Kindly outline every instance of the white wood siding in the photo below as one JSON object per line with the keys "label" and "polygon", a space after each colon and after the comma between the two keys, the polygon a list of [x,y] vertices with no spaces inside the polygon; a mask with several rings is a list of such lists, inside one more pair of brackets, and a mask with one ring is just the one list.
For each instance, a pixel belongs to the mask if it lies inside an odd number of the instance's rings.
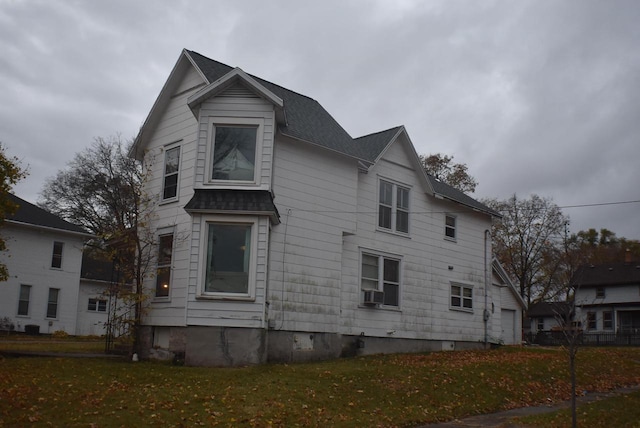
{"label": "white wood siding", "polygon": [[[18,331],[24,331],[24,326],[29,324],[40,325],[40,333],[52,333],[58,330],[62,330],[72,335],[76,334],[78,298],[83,243],[83,239],[69,234],[36,228],[17,226],[6,222],[2,232],[7,244],[8,251],[0,253],[0,260],[7,265],[9,272],[9,279],[0,286],[0,316],[12,319]],[[20,284],[31,286],[28,316],[17,316]],[[54,319],[46,318],[49,288],[59,289],[57,315]],[[62,269],[51,268],[51,264],[54,241],[63,242]]]}
{"label": "white wood siding", "polygon": [[[152,325],[185,325],[185,316],[190,255],[191,218],[182,207],[192,198],[195,179],[194,173],[195,169],[197,140],[197,121],[186,103],[187,98],[204,84],[201,76],[191,67],[181,81],[166,107],[148,145],[146,159],[150,169],[150,175],[146,188],[150,195],[156,195],[157,204],[154,208],[154,217],[150,228],[153,235],[161,228],[175,227],[170,298],[169,302],[151,299],[146,303],[147,307],[144,323]],[[164,147],[173,143],[181,147],[180,153],[178,201],[163,203],[162,198],[164,158]],[[153,296],[155,288],[155,259],[152,264],[146,284],[149,294]]]}
{"label": "white wood siding", "polygon": [[274,184],[275,202],[280,214],[282,223],[272,228],[271,253],[269,264],[269,315],[273,328],[277,329],[319,332],[337,332],[339,321],[343,232],[354,232],[356,228],[356,208],[357,162],[307,144],[282,138],[277,141],[274,164]]}
{"label": "white wood siding", "polygon": [[[341,332],[347,334],[444,340],[482,340],[484,333],[482,315],[484,307],[484,231],[490,227],[489,217],[465,209],[459,205],[427,196],[417,172],[412,169],[406,141],[398,141],[389,148],[382,159],[369,172],[358,176],[358,222],[356,235],[344,237],[342,280],[343,278]],[[402,257],[402,279],[399,310],[362,307],[359,278],[360,266],[360,254],[361,250],[376,250]],[[378,195],[379,179],[387,179],[410,187],[409,237],[378,230],[377,225]],[[450,287],[452,280],[473,286],[473,313],[450,309]],[[454,211],[457,216],[457,243],[444,239],[444,215]]]}

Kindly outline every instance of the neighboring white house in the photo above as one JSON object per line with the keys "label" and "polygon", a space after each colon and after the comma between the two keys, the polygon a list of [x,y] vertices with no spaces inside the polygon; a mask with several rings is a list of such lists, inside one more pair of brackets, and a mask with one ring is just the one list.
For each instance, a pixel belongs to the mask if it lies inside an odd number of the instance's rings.
{"label": "neighboring white house", "polygon": [[146,191],[158,197],[153,228],[157,235],[157,275],[146,283],[153,297],[147,307],[141,356],[181,354],[189,365],[238,365],[277,361],[297,361],[382,352],[423,351],[480,347],[496,342],[518,343],[522,303],[512,296],[507,279],[492,275],[491,222],[500,215],[461,192],[426,175],[406,130],[402,126],[353,139],[315,100],[184,49],[136,138],[132,154],[152,165]]}
{"label": "neighboring white house", "polygon": [[572,285],[575,289],[576,301],[576,319],[581,320],[583,328],[587,332],[610,333],[640,333],[640,263],[628,260],[624,263],[615,263],[581,266],[572,278]]}
{"label": "neighboring white house", "polygon": [[0,260],[8,266],[9,278],[5,283],[0,283],[0,318],[9,318],[14,324],[16,331],[25,331],[25,326],[29,325],[31,330],[43,333],[51,333],[60,330],[72,335],[78,334],[77,322],[82,254],[84,242],[91,236],[82,229],[59,218],[13,195],[8,195],[19,207],[15,215],[8,216],[1,231],[8,249],[0,254]]}

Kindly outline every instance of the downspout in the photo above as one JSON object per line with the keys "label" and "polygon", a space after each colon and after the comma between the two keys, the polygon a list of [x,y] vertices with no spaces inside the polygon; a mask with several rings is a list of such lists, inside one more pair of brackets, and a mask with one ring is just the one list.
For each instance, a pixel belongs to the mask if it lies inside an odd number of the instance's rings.
{"label": "downspout", "polygon": [[489,269],[489,255],[490,251],[487,246],[491,244],[491,232],[487,229],[484,233],[484,272],[485,276],[484,280],[485,284],[484,291],[484,309],[483,313],[484,329],[484,346],[486,350],[488,346],[488,323],[490,316],[490,312],[488,308],[488,288],[490,284]]}

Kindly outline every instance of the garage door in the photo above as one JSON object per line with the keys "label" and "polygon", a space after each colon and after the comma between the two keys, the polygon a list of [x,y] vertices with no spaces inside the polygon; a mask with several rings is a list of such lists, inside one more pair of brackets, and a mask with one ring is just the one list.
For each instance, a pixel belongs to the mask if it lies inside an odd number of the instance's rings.
{"label": "garage door", "polygon": [[515,320],[516,310],[502,309],[501,313],[502,337],[504,344],[508,345],[515,344],[516,342]]}

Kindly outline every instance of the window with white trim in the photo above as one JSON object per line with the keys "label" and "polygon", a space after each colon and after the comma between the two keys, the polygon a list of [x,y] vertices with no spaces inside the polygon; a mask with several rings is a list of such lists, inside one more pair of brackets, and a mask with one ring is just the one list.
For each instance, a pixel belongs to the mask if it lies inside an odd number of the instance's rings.
{"label": "window with white trim", "polygon": [[59,294],[60,290],[55,288],[49,288],[49,291],[47,305],[46,318],[57,318],[58,312],[58,304]]}
{"label": "window with white trim", "polygon": [[247,222],[226,221],[206,222],[204,241],[204,274],[202,291],[203,296],[224,297],[253,298],[255,291],[255,265],[257,245],[257,220],[247,218]]}
{"label": "window with white trim", "polygon": [[162,200],[168,200],[174,199],[178,197],[179,180],[180,152],[180,146],[176,146],[165,150],[165,155],[163,175],[163,187]]}
{"label": "window with white trim", "polygon": [[603,287],[596,287],[596,298],[605,298],[605,288]]}
{"label": "window with white trim", "polygon": [[400,275],[401,263],[400,259],[372,253],[363,252],[361,262],[361,288],[363,292],[363,297],[365,291],[382,291],[384,294],[382,301],[382,305],[399,307],[400,285],[401,280]]}
{"label": "window with white trim", "polygon": [[22,284],[20,287],[17,315],[22,316],[29,316],[29,308],[30,298],[31,286]]}
{"label": "window with white trim", "polygon": [[64,242],[54,241],[53,245],[53,249],[51,263],[51,267],[53,268],[60,269],[62,266],[62,262],[63,252]]}
{"label": "window with white trim", "polygon": [[88,301],[88,305],[87,310],[93,312],[106,312],[107,308],[107,299],[89,298]]}
{"label": "window with white trim", "polygon": [[456,216],[448,214],[446,215],[445,216],[445,237],[448,239],[452,240],[456,240],[456,228],[457,220]]}
{"label": "window with white trim", "polygon": [[379,185],[379,196],[378,225],[380,228],[387,229],[396,232],[405,233],[409,233],[409,188],[384,180],[380,180]]}
{"label": "window with white trim", "polygon": [[450,288],[451,292],[451,297],[450,302],[451,308],[458,309],[469,310],[473,310],[473,287],[469,285],[461,284],[457,283],[453,283]]}
{"label": "window with white trim", "polygon": [[604,311],[602,315],[603,315],[603,330],[613,330],[613,312],[611,311]]}
{"label": "window with white trim", "polygon": [[156,284],[155,297],[168,297],[170,292],[171,278],[172,253],[173,251],[173,233],[159,234],[158,241],[157,270],[156,275]]}
{"label": "window with white trim", "polygon": [[254,183],[256,180],[256,169],[258,126],[249,126],[216,124],[213,128],[213,149],[211,173],[210,179],[214,181],[225,181]]}

